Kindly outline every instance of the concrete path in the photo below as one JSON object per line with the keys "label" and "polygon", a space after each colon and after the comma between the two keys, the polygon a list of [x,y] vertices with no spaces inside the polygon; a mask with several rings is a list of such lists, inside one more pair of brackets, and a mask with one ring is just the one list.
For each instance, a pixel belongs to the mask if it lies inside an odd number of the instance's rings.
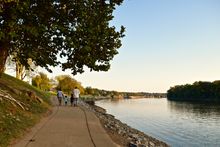
{"label": "concrete path", "polygon": [[32,129],[24,138],[11,147],[114,147],[119,146],[113,142],[102,127],[98,119],[92,112],[88,111],[81,107],[59,106],[54,106],[53,112],[49,117],[42,119],[42,121],[34,127]]}

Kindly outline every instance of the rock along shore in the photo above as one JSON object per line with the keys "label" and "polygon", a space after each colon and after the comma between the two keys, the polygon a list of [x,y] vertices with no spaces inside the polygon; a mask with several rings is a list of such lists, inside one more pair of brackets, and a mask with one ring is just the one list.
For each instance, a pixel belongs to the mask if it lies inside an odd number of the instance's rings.
{"label": "rock along shore", "polygon": [[96,115],[100,120],[100,121],[107,132],[113,140],[114,141],[122,146],[127,147],[168,147],[169,145],[152,137],[147,135],[140,131],[131,127],[117,119],[112,115],[106,113],[106,110],[98,106],[85,103],[86,102],[82,102],[82,105],[96,114]]}

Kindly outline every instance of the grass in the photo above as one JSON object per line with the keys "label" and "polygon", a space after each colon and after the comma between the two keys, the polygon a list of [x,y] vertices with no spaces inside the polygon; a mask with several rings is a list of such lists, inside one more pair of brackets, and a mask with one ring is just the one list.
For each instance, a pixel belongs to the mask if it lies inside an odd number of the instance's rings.
{"label": "grass", "polygon": [[[43,92],[27,83],[17,79],[5,74],[4,73],[0,79],[0,90],[4,91],[23,105],[25,109],[24,110],[20,107],[14,103],[10,101],[5,99],[4,97],[0,97],[0,147],[5,147],[9,146],[10,142],[17,138],[18,138],[23,135],[28,128],[29,128],[38,122],[44,113],[48,111],[50,108],[50,94],[45,92]],[[34,93],[34,97],[32,97],[27,93],[30,92]],[[40,99],[41,101],[38,100]]]}

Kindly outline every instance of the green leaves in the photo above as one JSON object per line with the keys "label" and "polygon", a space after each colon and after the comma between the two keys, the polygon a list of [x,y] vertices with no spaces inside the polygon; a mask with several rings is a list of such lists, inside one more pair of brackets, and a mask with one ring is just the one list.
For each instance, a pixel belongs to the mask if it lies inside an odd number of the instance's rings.
{"label": "green leaves", "polygon": [[219,81],[209,82],[205,82],[200,81],[196,82],[192,83],[194,84],[179,85],[172,87],[167,91],[167,95],[168,99],[172,100],[187,101],[206,101],[215,102],[220,101],[220,92],[219,94],[220,87],[220,83]]}
{"label": "green leaves", "polygon": [[70,94],[72,90],[76,87],[78,87],[81,92],[81,94],[84,90],[84,89],[81,84],[81,83],[76,80],[68,75],[59,75],[61,76],[57,76],[56,79],[58,82],[57,89],[60,89],[66,93]]}
{"label": "green leaves", "polygon": [[42,90],[47,91],[45,90],[50,90],[51,86],[50,81],[46,74],[42,73],[38,73],[40,74],[36,76],[32,79],[32,85],[36,86],[36,87],[41,89]]}
{"label": "green leaves", "polygon": [[[120,31],[116,31],[115,26],[109,26],[109,22],[113,19],[112,13],[116,6],[121,4],[124,0],[85,0],[81,1],[73,0],[53,0],[43,1],[39,0],[24,2],[15,0],[12,2],[4,2],[0,4],[0,42],[4,42],[9,53],[9,55],[15,52],[20,62],[26,66],[26,62],[28,58],[32,58],[36,63],[36,64],[49,70],[49,65],[54,66],[61,64],[64,71],[65,69],[71,69],[73,74],[81,73],[85,70],[83,68],[86,66],[92,70],[99,71],[101,70],[106,71],[110,68],[110,62],[117,53],[117,49],[121,47],[121,38],[124,37],[125,28],[122,25]],[[62,64],[57,59],[57,54],[62,53],[61,57],[66,57],[67,61]]]}

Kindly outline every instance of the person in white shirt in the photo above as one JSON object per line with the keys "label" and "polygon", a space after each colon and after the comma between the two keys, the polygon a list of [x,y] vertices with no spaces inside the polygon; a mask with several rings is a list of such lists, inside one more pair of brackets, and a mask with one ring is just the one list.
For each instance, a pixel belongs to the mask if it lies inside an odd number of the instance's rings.
{"label": "person in white shirt", "polygon": [[73,102],[74,106],[77,106],[78,99],[80,95],[80,90],[76,87],[75,87],[72,92],[73,96]]}

